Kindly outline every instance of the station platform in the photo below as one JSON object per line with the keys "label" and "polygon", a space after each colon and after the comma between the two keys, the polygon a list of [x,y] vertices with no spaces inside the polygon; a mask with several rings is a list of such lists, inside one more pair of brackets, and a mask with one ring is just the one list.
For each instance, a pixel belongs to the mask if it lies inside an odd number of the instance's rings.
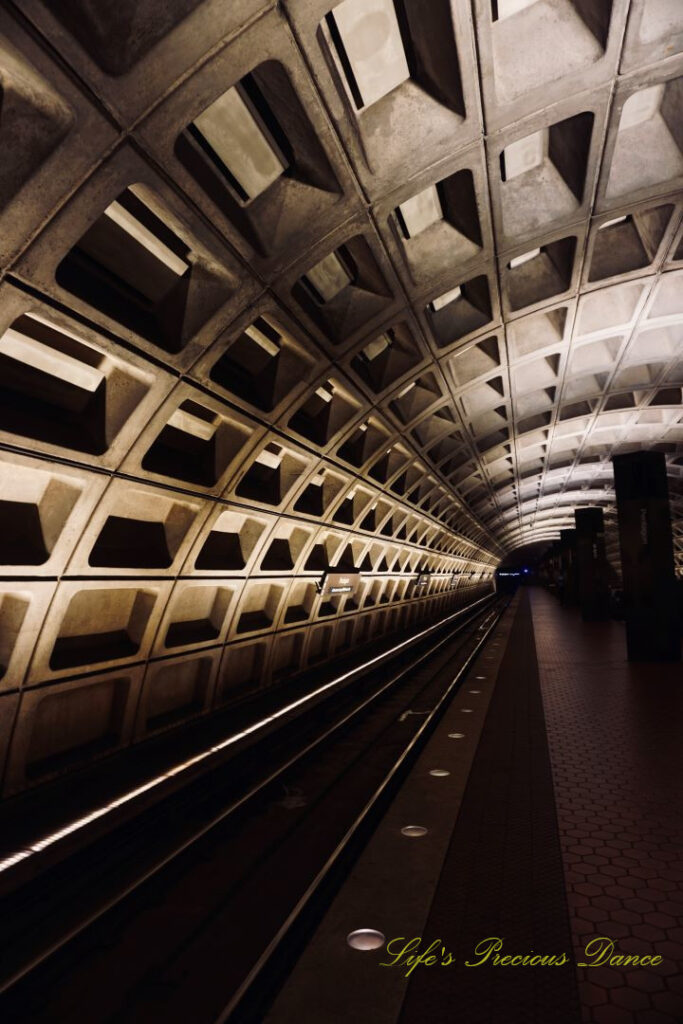
{"label": "station platform", "polygon": [[[329,909],[269,1011],[267,1024],[305,1020],[315,1005],[327,1024],[356,1018],[410,1024],[459,1020],[471,1024],[576,1024],[673,1024],[683,1019],[683,770],[680,724],[683,710],[681,665],[628,664],[622,623],[583,623],[577,610],[565,608],[545,590],[522,588],[503,617],[490,647],[479,659],[397,799]],[[374,928],[385,941],[375,949],[350,948],[349,932]],[[433,763],[443,766],[444,787],[435,798]],[[425,825],[419,837],[408,838],[400,826]]]}

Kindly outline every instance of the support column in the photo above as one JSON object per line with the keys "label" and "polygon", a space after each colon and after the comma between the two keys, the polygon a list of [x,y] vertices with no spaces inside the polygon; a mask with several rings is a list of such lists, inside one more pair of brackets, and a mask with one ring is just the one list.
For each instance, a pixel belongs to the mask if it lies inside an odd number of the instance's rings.
{"label": "support column", "polygon": [[630,661],[680,661],[680,623],[678,611],[672,534],[665,458],[662,452],[636,452],[617,456],[613,460],[621,555],[628,657]]}
{"label": "support column", "polygon": [[555,540],[552,544],[551,548],[547,555],[549,562],[549,583],[555,596],[560,597],[561,595],[560,585],[561,563],[561,544],[559,540]]}
{"label": "support column", "polygon": [[597,621],[609,618],[609,591],[607,573],[603,509],[599,506],[575,509],[577,566],[578,570],[578,595],[582,616],[585,621]]}
{"label": "support column", "polygon": [[562,591],[561,596],[563,605],[573,606],[578,603],[578,584],[576,542],[576,530],[566,529],[560,531],[562,545],[561,552]]}
{"label": "support column", "polygon": [[550,549],[544,553],[537,566],[537,575],[540,583],[547,587],[551,586],[553,581],[553,569]]}

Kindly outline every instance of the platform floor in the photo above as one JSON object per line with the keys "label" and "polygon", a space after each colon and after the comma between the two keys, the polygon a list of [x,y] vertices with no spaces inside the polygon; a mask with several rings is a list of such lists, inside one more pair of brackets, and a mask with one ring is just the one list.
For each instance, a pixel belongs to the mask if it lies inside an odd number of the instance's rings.
{"label": "platform floor", "polygon": [[457,1019],[472,1024],[584,1021],[599,1024],[672,1024],[683,1020],[683,676],[681,665],[630,665],[625,658],[624,627],[619,623],[583,623],[577,610],[564,608],[546,591],[523,591],[424,934],[447,937],[459,963],[470,958],[477,941],[496,936],[504,938],[503,954],[570,952],[575,963],[595,960],[584,948],[593,939],[603,936],[614,941],[614,955],[661,955],[662,963],[649,966],[493,966],[490,960],[473,970],[413,972],[407,987],[400,1024]]}
{"label": "platform floor", "polygon": [[624,626],[619,623],[582,623],[578,612],[562,608],[546,591],[531,591],[531,604],[574,947],[580,950],[595,934],[612,937],[620,951],[662,955],[661,965],[645,968],[590,967],[578,970],[583,1020],[603,1024],[662,1024],[683,1021],[683,669],[681,664],[629,664],[625,659]]}

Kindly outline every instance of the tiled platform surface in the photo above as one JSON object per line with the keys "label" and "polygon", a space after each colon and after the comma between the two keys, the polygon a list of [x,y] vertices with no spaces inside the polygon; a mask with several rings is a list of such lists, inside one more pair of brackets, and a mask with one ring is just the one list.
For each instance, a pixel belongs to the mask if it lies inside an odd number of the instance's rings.
{"label": "tiled platform surface", "polygon": [[[570,958],[572,940],[568,915],[549,754],[528,593],[522,591],[481,736],[424,933],[430,939],[440,937],[456,957],[457,969],[414,971],[407,989],[399,1024],[459,1020],[471,1024],[577,1024],[579,1017],[578,992]],[[556,966],[495,966],[491,958],[478,966],[477,945],[492,936],[503,939],[502,955],[566,955],[566,962]]]}
{"label": "tiled platform surface", "polygon": [[[508,613],[513,619],[497,666],[493,649],[481,655],[495,677],[482,730],[457,807],[452,808],[452,831],[419,925],[408,911],[420,894],[420,874],[407,872],[403,858],[395,854],[388,867],[385,847],[394,838],[386,821],[370,844],[379,842],[382,853],[369,867],[356,868],[285,987],[269,1021],[285,1024],[305,1019],[312,1006],[321,1006],[320,991],[340,1004],[343,1020],[365,1016],[401,1024],[580,1024],[677,1024],[683,1020],[683,764],[680,729],[683,706],[683,673],[680,665],[628,665],[623,623],[587,623],[542,589],[523,589]],[[359,912],[389,935],[417,935],[441,941],[456,958],[451,970],[417,968],[395,993],[377,964],[388,960],[386,949],[340,956],[339,949]],[[559,967],[466,966],[478,942],[489,936],[502,936],[505,954],[567,954],[567,962]],[[574,966],[585,959],[585,944],[602,935],[615,942],[614,954],[661,955],[661,965],[636,968]],[[403,881],[393,886],[396,918],[378,913],[378,892],[394,874]],[[410,847],[419,864],[422,850]]]}
{"label": "tiled platform surface", "polygon": [[623,626],[618,623],[583,623],[576,611],[562,607],[543,590],[532,590],[530,595],[574,946],[577,954],[594,935],[613,938],[619,952],[663,955],[662,965],[643,968],[578,967],[583,1021],[599,1024],[672,1024],[683,1020],[683,672],[681,665],[627,664]]}

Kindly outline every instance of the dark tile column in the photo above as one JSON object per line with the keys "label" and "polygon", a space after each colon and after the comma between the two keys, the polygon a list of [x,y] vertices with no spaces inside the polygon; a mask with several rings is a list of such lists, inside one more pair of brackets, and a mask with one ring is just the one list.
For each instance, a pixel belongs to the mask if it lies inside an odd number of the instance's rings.
{"label": "dark tile column", "polygon": [[658,452],[636,452],[613,457],[620,541],[628,656],[630,661],[674,661],[680,659],[680,623],[677,601],[671,521],[664,453]]}
{"label": "dark tile column", "polygon": [[561,597],[561,588],[560,581],[562,570],[562,557],[561,553],[562,547],[560,540],[554,540],[552,546],[550,553],[550,579],[555,596]]}
{"label": "dark tile column", "polygon": [[607,579],[607,562],[606,558],[603,510],[599,506],[575,509],[577,566],[578,572],[578,597],[582,616],[585,621],[595,621],[607,619],[609,615],[609,591]]}
{"label": "dark tile column", "polygon": [[576,531],[570,529],[560,530],[561,542],[561,565],[562,583],[560,587],[560,594],[563,604],[573,606],[578,603],[578,584],[576,538]]}

